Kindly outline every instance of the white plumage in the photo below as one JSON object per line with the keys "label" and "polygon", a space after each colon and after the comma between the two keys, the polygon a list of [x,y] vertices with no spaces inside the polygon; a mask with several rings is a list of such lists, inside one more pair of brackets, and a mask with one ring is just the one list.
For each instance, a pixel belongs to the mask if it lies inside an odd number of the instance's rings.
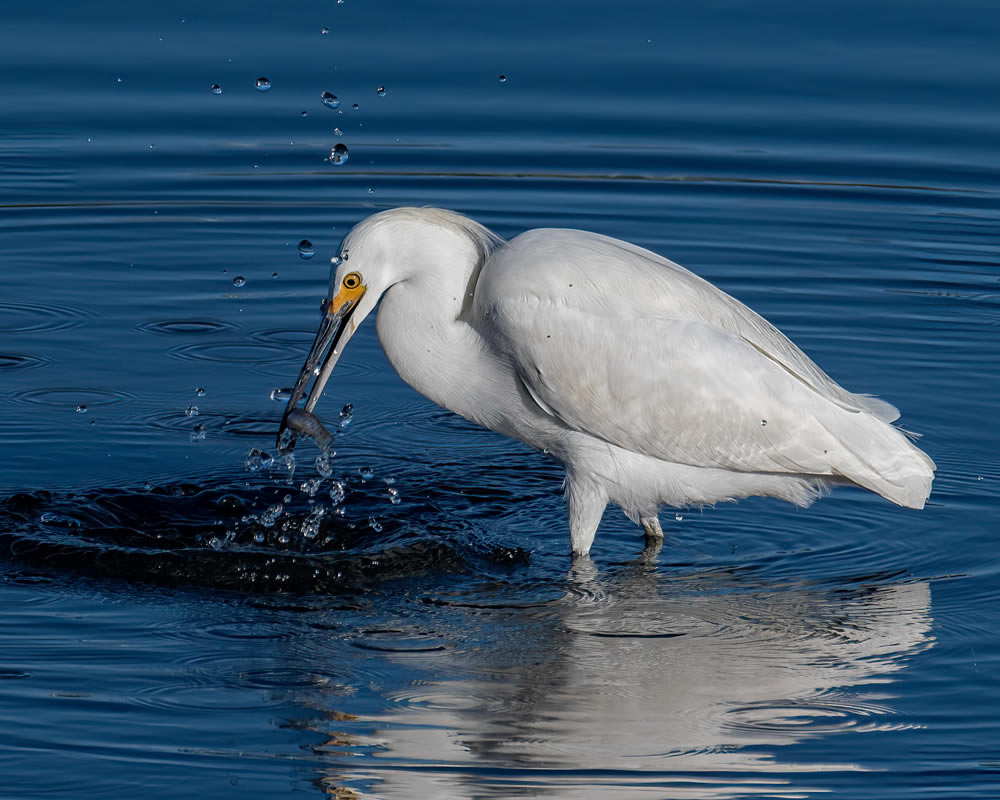
{"label": "white plumage", "polygon": [[376,328],[387,357],[403,379],[428,398],[470,420],[542,450],[565,464],[572,548],[575,554],[587,554],[607,503],[616,503],[651,536],[662,535],[655,517],[660,506],[702,505],[753,495],[772,496],[805,506],[836,483],[856,483],[900,505],[921,509],[930,491],[935,464],[892,424],[899,412],[885,401],[848,392],[832,380],[775,327],[741,303],[679,265],[636,246],[590,232],[559,229],[533,229],[506,242],[472,220],[445,210],[401,208],[369,216],[348,233],[332,272],[328,312],[288,407],[296,407],[312,374],[319,374],[305,407],[311,412],[343,347],[361,321],[380,301]]}

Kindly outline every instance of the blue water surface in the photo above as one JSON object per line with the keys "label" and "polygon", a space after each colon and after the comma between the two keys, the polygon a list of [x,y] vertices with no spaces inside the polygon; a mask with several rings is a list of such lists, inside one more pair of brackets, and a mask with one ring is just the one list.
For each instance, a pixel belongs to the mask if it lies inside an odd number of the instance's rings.
{"label": "blue water surface", "polygon": [[[997,555],[1000,369],[1000,104],[1000,10],[991,2],[568,2],[483,4],[448,1],[56,3],[5,7],[0,30],[0,748],[4,798],[329,796],[335,798],[1000,797],[1000,559]],[[682,263],[768,317],[845,387],[889,399],[939,467],[926,509],[905,510],[846,487],[806,511],[763,499],[662,515],[667,544],[645,553],[639,529],[611,508],[588,562],[570,562],[559,465],[429,404],[392,373],[369,323],[352,339],[318,411],[335,433],[332,475],[301,445],[293,469],[272,448],[286,388],[294,381],[318,323],[330,260],[350,226],[374,211],[402,205],[440,205],[472,216],[506,237],[536,226],[579,227],[633,241]]]}

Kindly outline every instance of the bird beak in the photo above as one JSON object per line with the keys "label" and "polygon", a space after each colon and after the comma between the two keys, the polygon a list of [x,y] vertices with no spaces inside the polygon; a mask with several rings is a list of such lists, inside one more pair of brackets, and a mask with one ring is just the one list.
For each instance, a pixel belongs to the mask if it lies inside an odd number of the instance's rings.
{"label": "bird beak", "polygon": [[328,303],[318,331],[292,392],[284,413],[278,434],[278,448],[282,448],[282,435],[286,429],[289,412],[297,407],[311,378],[315,375],[316,379],[306,399],[305,410],[311,413],[316,405],[332,372],[345,346],[356,330],[356,323],[351,316],[367,289],[362,285],[352,290],[342,286],[335,296]]}

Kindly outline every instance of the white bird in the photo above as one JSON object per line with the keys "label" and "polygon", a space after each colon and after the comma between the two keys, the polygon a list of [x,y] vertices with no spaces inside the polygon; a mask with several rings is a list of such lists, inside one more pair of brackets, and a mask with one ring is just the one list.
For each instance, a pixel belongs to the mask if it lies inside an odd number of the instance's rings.
{"label": "white bird", "polygon": [[380,301],[375,325],[383,349],[399,376],[425,397],[471,421],[521,441],[564,463],[572,552],[587,555],[608,502],[616,504],[655,541],[663,538],[657,515],[661,506],[698,506],[750,496],[770,496],[805,507],[835,484],[858,484],[903,507],[922,508],[930,491],[935,464],[892,423],[900,413],[886,401],[842,389],[775,327],[740,302],[679,265],[638,246],[591,232],[565,229],[530,229],[507,242],[480,224],[454,212],[428,208],[400,208],[372,215],[350,230],[333,265],[323,321],[289,401],[281,428],[295,424],[306,385],[317,376],[304,407],[311,414],[347,341]]}

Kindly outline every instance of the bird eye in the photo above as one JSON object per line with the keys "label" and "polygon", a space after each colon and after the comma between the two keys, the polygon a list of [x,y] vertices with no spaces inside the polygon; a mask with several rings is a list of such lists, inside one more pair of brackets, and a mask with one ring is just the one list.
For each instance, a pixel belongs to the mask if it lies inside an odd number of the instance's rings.
{"label": "bird eye", "polygon": [[356,289],[361,283],[361,276],[355,272],[351,272],[344,277],[343,282],[343,286],[348,289]]}

